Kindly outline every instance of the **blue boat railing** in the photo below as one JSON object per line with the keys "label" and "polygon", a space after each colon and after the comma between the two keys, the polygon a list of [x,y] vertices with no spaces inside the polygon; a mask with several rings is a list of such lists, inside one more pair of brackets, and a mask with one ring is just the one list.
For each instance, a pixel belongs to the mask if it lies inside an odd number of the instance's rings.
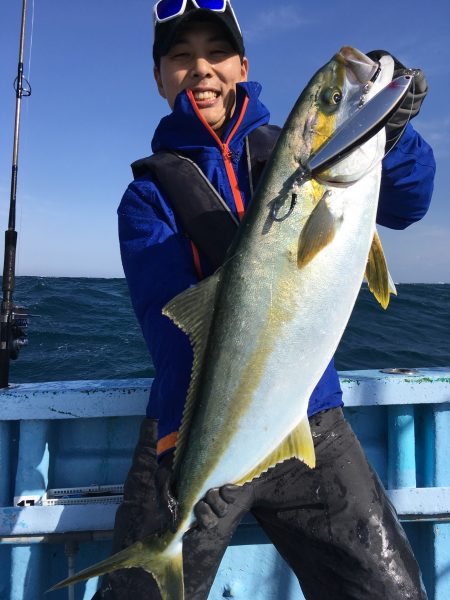
{"label": "blue boat railing", "polygon": [[[0,392],[0,599],[37,600],[49,586],[67,575],[107,556],[117,503],[94,503],[88,500],[84,504],[44,506],[38,505],[50,489],[123,484],[129,466],[141,419],[145,412],[151,380],[80,381],[14,385]],[[420,564],[430,600],[448,600],[450,596],[450,402],[450,368],[419,369],[408,372],[354,371],[340,373],[346,407],[346,414],[404,523],[405,528]],[[255,522],[249,517],[243,520],[222,562],[209,598],[278,598],[297,600],[303,598],[295,579]],[[95,579],[66,591],[54,592],[53,599],[90,599],[98,586]]]}

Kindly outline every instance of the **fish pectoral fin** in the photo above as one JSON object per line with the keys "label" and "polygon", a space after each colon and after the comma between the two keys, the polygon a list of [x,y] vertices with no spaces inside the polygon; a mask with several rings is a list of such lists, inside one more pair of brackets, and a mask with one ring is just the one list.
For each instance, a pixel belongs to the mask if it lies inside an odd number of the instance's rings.
{"label": "fish pectoral fin", "polygon": [[291,458],[296,458],[307,464],[310,468],[314,468],[316,463],[314,446],[308,418],[306,416],[295,429],[284,439],[282,443],[255,468],[250,471],[246,476],[235,482],[238,485],[242,485],[255,479],[272,467]]}
{"label": "fish pectoral fin", "polygon": [[179,457],[182,455],[196,401],[198,387],[199,375],[202,368],[212,320],[214,312],[215,299],[217,287],[220,280],[221,270],[219,269],[216,273],[178,295],[164,306],[163,314],[172,320],[189,337],[193,350],[193,363],[190,383],[184,407],[183,415],[177,438],[173,469],[177,470],[179,463]]}
{"label": "fish pectoral fin", "polygon": [[130,546],[108,558],[58,583],[49,589],[48,592],[60,589],[73,584],[120,569],[138,567],[142,568],[154,576],[157,583],[163,600],[184,600],[184,593],[182,547],[181,543],[169,548],[168,542],[171,534],[169,531],[165,537],[151,536]]}
{"label": "fish pectoral fin", "polygon": [[321,250],[331,243],[335,236],[340,222],[330,210],[326,201],[330,192],[326,192],[312,211],[303,228],[299,238],[297,257],[297,264],[299,268],[306,266]]}
{"label": "fish pectoral fin", "polygon": [[391,294],[397,295],[395,285],[389,273],[384,253],[378,233],[375,231],[373,241],[369,253],[365,274],[368,284],[370,290],[384,309],[388,306]]}

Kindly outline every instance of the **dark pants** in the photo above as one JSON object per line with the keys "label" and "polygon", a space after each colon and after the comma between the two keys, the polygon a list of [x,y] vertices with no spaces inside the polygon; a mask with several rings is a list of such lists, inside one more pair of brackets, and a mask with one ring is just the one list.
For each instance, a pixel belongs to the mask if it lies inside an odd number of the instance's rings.
{"label": "dark pants", "polygon": [[[310,421],[316,452],[317,466],[313,471],[294,458],[279,465],[253,482],[242,487],[241,494],[215,528],[208,531],[195,528],[185,535],[183,546],[186,600],[206,600],[222,557],[231,538],[243,515],[250,510],[280,553],[295,573],[307,600],[426,600],[419,569],[403,530],[378,478],[371,468],[341,409],[337,408],[313,416]],[[157,503],[153,474],[156,467],[153,424],[147,419],[142,427],[140,439],[126,484],[124,502],[117,512],[113,548],[116,552],[151,530],[157,530],[164,526]],[[160,595],[150,575],[138,568],[104,576],[102,590],[93,597],[108,600],[160,600]],[[147,532],[141,531],[145,521]],[[149,515],[154,516],[154,522],[149,521]]]}

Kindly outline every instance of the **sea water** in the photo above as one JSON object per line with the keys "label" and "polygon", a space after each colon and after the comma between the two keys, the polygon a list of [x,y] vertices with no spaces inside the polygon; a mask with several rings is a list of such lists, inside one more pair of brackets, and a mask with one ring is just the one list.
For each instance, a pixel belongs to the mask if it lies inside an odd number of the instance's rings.
{"label": "sea water", "polygon": [[[29,309],[28,345],[21,350],[19,358],[11,363],[10,381],[19,383],[46,381],[100,379],[122,379],[154,376],[154,369],[130,302],[125,279],[17,277],[14,298],[16,303]],[[393,367],[415,367],[450,366],[450,284],[402,284],[397,286],[399,296],[391,298],[390,306],[385,312],[374,299],[367,286],[363,285],[349,323],[336,354],[336,365],[339,370],[374,369]]]}

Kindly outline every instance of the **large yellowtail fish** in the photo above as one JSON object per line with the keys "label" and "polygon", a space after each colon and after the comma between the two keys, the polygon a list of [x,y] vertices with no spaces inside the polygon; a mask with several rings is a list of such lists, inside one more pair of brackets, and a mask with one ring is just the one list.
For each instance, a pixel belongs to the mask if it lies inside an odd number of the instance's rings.
{"label": "large yellowtail fish", "polygon": [[195,524],[194,507],[209,489],[229,483],[245,484],[286,459],[296,457],[314,469],[315,461],[314,449],[307,416],[308,399],[334,353],[349,318],[370,259],[367,274],[370,285],[385,305],[389,296],[386,267],[374,228],[385,142],[384,129],[318,177],[304,179],[301,167],[362,104],[392,80],[393,60],[384,56],[377,79],[372,80],[378,65],[358,51],[346,46],[318,71],[299,98],[288,119],[250,207],[223,266],[209,278],[173,299],[163,310],[189,337],[194,349],[194,365],[175,457],[179,518],[177,531],[149,537],[51,588],[55,589],[121,568],[140,567],[154,575],[164,600],[184,600],[182,563],[183,535]]}

